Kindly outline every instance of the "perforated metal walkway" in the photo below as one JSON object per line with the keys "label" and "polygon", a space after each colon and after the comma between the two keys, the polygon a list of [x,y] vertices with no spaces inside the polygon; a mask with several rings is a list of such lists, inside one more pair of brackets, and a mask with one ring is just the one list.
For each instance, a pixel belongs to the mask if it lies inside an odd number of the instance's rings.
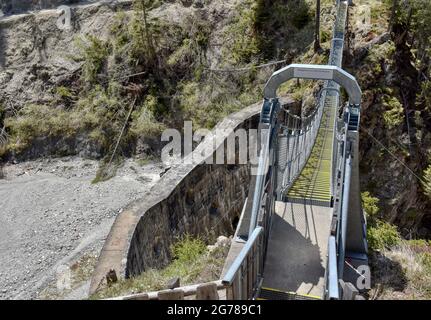
{"label": "perforated metal walkway", "polygon": [[334,125],[337,105],[336,101],[337,97],[333,96],[327,95],[325,101],[324,109],[321,124],[316,139],[316,141],[306,165],[299,176],[288,191],[286,200],[293,203],[314,204],[324,206],[331,206],[331,172],[333,145]]}

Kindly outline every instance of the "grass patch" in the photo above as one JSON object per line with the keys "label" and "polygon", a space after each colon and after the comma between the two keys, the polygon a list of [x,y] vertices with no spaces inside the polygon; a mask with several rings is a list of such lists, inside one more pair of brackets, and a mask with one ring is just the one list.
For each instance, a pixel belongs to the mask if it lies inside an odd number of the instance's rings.
{"label": "grass patch", "polygon": [[73,115],[61,108],[56,108],[46,105],[37,105],[31,104],[22,108],[15,117],[9,117],[5,119],[5,126],[9,133],[10,137],[7,147],[9,151],[16,152],[20,152],[28,148],[33,141],[38,138],[46,138],[58,136],[65,138],[72,136],[81,126],[81,119],[74,114]]}
{"label": "grass patch", "polygon": [[396,246],[389,249],[385,249],[378,253],[374,253],[370,256],[371,260],[372,279],[373,287],[370,293],[371,299],[400,300],[408,300],[431,299],[431,245],[429,241],[423,240],[411,240],[407,241],[403,240]]}
{"label": "grass patch", "polygon": [[220,276],[230,246],[221,246],[209,251],[203,240],[199,238],[194,238],[189,235],[188,234],[171,246],[171,251],[173,258],[172,262],[164,268],[159,270],[152,269],[147,271],[136,277],[128,279],[122,279],[108,287],[104,288],[89,298],[94,299],[100,299],[122,295],[160,290],[165,289],[168,281],[173,278],[179,277],[181,286],[218,280]]}

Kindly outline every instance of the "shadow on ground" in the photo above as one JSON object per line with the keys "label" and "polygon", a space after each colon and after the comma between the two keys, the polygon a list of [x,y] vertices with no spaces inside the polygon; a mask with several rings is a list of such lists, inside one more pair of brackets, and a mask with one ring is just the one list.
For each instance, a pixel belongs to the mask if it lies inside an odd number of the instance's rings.
{"label": "shadow on ground", "polygon": [[[265,272],[269,270],[269,273],[278,275],[276,279],[267,279],[267,286],[271,286],[275,288],[284,289],[291,291],[296,291],[305,284],[311,285],[310,291],[318,284],[325,271],[321,264],[320,250],[318,244],[313,244],[309,237],[305,237],[294,227],[276,214],[273,219],[272,230],[273,234],[282,235],[278,240],[273,237],[271,245],[275,246],[277,250],[272,250],[267,255],[275,254],[279,257],[289,257],[288,268],[287,267],[285,259],[279,259],[268,256],[267,261],[277,262],[271,266],[268,262],[265,266]],[[289,243],[286,244],[284,235],[288,235]],[[270,271],[274,268],[274,272]]]}
{"label": "shadow on ground", "polygon": [[375,291],[370,299],[378,299],[384,292],[386,290],[390,289],[394,291],[398,291],[402,292],[407,286],[408,280],[404,271],[400,263],[396,261],[390,259],[384,255],[379,252],[374,251],[369,255],[371,272],[372,285],[375,289]]}

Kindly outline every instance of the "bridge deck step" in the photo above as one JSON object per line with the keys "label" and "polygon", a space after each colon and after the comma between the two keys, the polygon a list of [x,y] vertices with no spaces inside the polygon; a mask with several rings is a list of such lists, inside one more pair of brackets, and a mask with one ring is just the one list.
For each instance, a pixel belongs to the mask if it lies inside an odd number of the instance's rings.
{"label": "bridge deck step", "polygon": [[[264,270],[262,287],[275,289],[282,292],[293,292],[299,295],[310,295],[323,297],[327,249],[327,240],[329,236],[332,217],[332,209],[329,205],[309,204],[303,202],[293,203],[285,203],[277,201],[275,205],[276,214],[274,215],[269,238],[268,247]],[[259,298],[265,298],[262,294]],[[279,293],[282,297],[284,293]]]}
{"label": "bridge deck step", "polygon": [[310,295],[304,294],[299,294],[295,292],[287,292],[276,289],[263,287],[262,286],[259,297],[258,296],[257,300],[321,300],[321,298],[317,296]]}

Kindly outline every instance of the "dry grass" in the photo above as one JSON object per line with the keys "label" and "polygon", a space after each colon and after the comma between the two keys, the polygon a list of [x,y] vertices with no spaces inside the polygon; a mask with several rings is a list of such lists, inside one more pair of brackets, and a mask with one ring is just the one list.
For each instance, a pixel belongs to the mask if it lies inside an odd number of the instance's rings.
{"label": "dry grass", "polygon": [[373,287],[370,293],[370,299],[391,300],[414,300],[431,299],[431,248],[430,243],[414,241],[403,241],[401,244],[395,247],[377,252],[373,252],[371,256],[372,279]]}
{"label": "dry grass", "polygon": [[38,299],[48,300],[52,300],[67,299],[67,295],[71,293],[74,290],[81,286],[87,281],[89,280],[94,270],[95,266],[97,262],[97,254],[93,252],[85,254],[72,264],[69,266],[70,274],[70,289],[63,288],[63,289],[57,287],[56,279],[40,292]]}
{"label": "dry grass", "polygon": [[181,286],[214,281],[219,279],[230,246],[219,246],[210,251],[202,240],[193,238],[186,236],[185,238],[177,242],[172,248],[174,259],[169,265],[162,269],[157,270],[153,269],[148,270],[136,277],[127,279],[121,279],[117,282],[100,290],[89,299],[101,299],[118,296],[146,292],[162,290],[167,288],[168,281],[179,276]]}

